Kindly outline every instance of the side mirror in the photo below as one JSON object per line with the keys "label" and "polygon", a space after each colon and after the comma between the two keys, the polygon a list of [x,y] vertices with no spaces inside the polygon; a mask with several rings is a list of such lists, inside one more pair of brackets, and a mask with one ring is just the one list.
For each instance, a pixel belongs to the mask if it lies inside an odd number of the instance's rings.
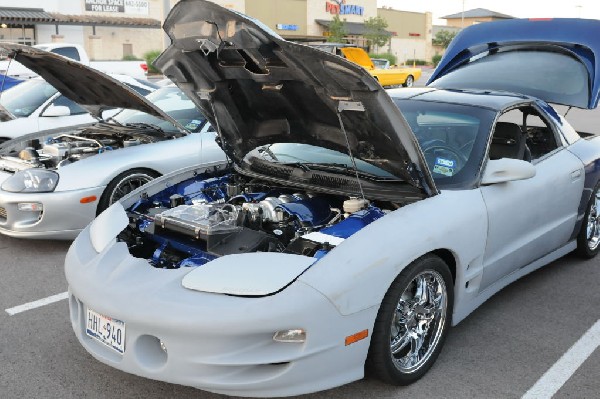
{"label": "side mirror", "polygon": [[488,160],[488,161],[481,180],[481,185],[488,185],[508,182],[527,179],[535,176],[536,172],[535,166],[528,162],[521,160],[507,158],[503,158],[498,160]]}
{"label": "side mirror", "polygon": [[71,114],[69,107],[65,106],[58,106],[50,105],[42,114],[42,116],[47,117],[53,117],[70,116]]}

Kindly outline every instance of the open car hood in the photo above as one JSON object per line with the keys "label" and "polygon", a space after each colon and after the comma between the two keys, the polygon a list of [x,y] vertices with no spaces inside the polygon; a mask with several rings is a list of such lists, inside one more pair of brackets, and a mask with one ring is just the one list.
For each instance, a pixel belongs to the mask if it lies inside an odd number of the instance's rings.
{"label": "open car hood", "polygon": [[580,19],[516,19],[475,25],[469,27],[460,32],[450,45],[441,61],[429,80],[428,85],[439,88],[452,89],[472,89],[508,91],[535,97],[547,102],[592,109],[598,105],[600,89],[600,42],[598,34],[600,30],[600,21]]}
{"label": "open car hood", "polygon": [[[156,61],[155,65],[181,88],[201,109],[213,125],[219,127],[222,148],[238,165],[247,153],[261,145],[290,142],[308,144],[348,153],[348,142],[353,155],[382,169],[420,188],[429,195],[437,192],[416,139],[398,108],[378,83],[365,69],[342,58],[311,47],[288,42],[259,22],[246,16],[204,0],[182,0],[172,9],[163,26],[173,43]],[[343,132],[338,114],[343,122],[347,136]]]}
{"label": "open car hood", "polygon": [[28,46],[9,43],[1,43],[0,47],[8,51],[13,58],[43,78],[65,96],[83,107],[95,117],[100,119],[103,111],[110,108],[120,108],[133,109],[166,119],[173,122],[172,118],[142,96],[122,83],[103,73],[71,59],[49,52]]}

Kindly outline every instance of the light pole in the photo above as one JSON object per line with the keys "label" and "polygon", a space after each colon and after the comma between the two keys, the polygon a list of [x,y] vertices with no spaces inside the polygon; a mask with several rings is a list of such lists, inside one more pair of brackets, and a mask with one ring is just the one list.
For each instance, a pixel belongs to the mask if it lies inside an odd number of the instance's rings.
{"label": "light pole", "polygon": [[461,29],[464,29],[464,20],[465,4],[465,0],[462,0],[462,5],[461,22]]}

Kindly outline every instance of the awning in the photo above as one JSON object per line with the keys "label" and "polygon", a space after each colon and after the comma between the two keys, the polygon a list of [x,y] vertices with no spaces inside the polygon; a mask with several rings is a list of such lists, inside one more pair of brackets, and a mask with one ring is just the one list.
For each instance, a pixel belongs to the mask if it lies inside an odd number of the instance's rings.
{"label": "awning", "polygon": [[161,28],[161,21],[149,18],[141,18],[119,17],[110,16],[88,15],[68,15],[56,13],[51,13],[54,19],[52,24],[65,25],[92,26],[109,26],[122,27],[145,28]]}
{"label": "awning", "polygon": [[7,24],[31,24],[43,22],[49,23],[53,21],[54,17],[50,14],[39,8],[24,8],[4,7],[0,7],[0,22]]}
{"label": "awning", "polygon": [[[366,28],[364,23],[348,22],[344,22],[344,26],[347,35],[356,36],[363,36],[366,32]],[[328,28],[333,21],[327,20],[317,19],[316,22],[323,27]],[[392,37],[392,33],[384,30],[381,34]]]}
{"label": "awning", "polygon": [[158,20],[149,18],[137,18],[96,15],[68,15],[57,13],[50,13],[38,8],[24,8],[0,7],[0,23],[6,24],[23,25],[49,24],[54,25],[98,26],[107,26],[137,28],[150,28],[159,29],[162,23]]}

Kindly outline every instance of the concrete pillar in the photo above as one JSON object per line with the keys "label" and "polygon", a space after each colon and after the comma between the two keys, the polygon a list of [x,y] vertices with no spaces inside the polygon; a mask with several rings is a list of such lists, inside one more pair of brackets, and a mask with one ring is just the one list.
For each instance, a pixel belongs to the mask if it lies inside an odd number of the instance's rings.
{"label": "concrete pillar", "polygon": [[103,55],[102,37],[95,35],[88,36],[89,42],[88,55],[91,60],[98,60],[102,59]]}
{"label": "concrete pillar", "polygon": [[60,43],[64,42],[64,35],[63,35],[53,34],[55,35],[51,35],[51,42],[54,43]]}
{"label": "concrete pillar", "polygon": [[425,31],[425,62],[431,62],[432,58],[435,53],[434,52],[432,40],[433,39],[432,26],[432,12],[426,12],[425,15],[426,24]]}

